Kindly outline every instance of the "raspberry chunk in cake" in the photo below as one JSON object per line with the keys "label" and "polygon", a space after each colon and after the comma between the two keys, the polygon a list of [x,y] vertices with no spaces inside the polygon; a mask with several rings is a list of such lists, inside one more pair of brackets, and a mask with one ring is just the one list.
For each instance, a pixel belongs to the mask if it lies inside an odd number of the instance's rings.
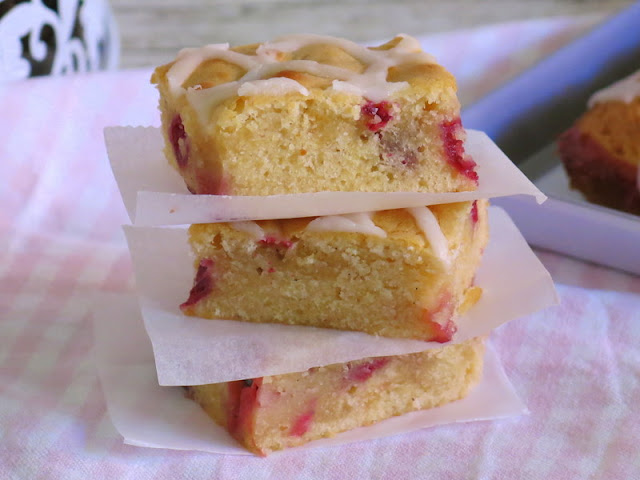
{"label": "raspberry chunk in cake", "polygon": [[181,307],[184,314],[215,319],[230,319],[261,323],[295,324],[365,332],[383,336],[448,342],[456,330],[455,321],[469,295],[476,298],[472,281],[487,241],[487,201],[469,202],[338,216],[267,221],[191,225],[190,242],[196,257],[196,275],[191,293]]}
{"label": "raspberry chunk in cake", "polygon": [[558,141],[558,149],[572,188],[579,190],[590,202],[640,215],[640,71],[635,74],[595,94],[589,103],[590,107]]}
{"label": "raspberry chunk in cake", "polygon": [[480,337],[463,343],[408,355],[372,358],[311,369],[305,372],[271,376],[261,378],[187,387],[188,395],[203,407],[206,413],[249,450],[260,455],[266,455],[274,451],[296,446],[321,438],[333,436],[341,432],[375,423],[390,417],[439,406],[465,397],[481,378],[483,366],[484,342]]}
{"label": "raspberry chunk in cake", "polygon": [[464,153],[463,142],[465,134],[460,121],[455,79],[420,48],[419,43],[411,37],[400,36],[381,46],[366,48],[346,40],[314,35],[292,35],[267,43],[229,48],[227,44],[182,50],[175,61],[157,68],[151,79],[159,88],[166,157],[183,177],[191,192],[205,194],[262,195],[324,191],[405,191],[444,192],[474,190],[478,180],[473,160]]}

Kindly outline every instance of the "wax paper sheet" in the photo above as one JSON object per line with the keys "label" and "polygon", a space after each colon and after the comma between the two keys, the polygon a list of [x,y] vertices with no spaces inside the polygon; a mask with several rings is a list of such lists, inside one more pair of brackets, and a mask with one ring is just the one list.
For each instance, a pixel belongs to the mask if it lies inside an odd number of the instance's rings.
{"label": "wax paper sheet", "polygon": [[110,127],[105,130],[106,145],[113,171],[130,218],[134,224],[142,226],[161,225],[173,225],[240,220],[252,220],[305,217],[422,206],[522,194],[534,196],[539,203],[547,199],[483,132],[469,130],[465,145],[466,150],[478,164],[479,188],[473,192],[433,193],[399,192],[386,193],[366,192],[322,192],[302,194],[256,196],[193,195],[189,193],[180,175],[169,165],[162,152],[163,140],[159,129],[148,127]]}

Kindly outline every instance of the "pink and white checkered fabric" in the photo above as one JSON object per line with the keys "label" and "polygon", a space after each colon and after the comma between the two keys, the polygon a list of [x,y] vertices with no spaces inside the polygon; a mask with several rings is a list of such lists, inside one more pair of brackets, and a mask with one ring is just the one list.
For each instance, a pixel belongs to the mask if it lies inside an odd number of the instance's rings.
{"label": "pink and white checkered fabric", "polygon": [[[264,459],[138,448],[124,445],[109,420],[92,355],[92,334],[88,317],[90,296],[97,291],[129,291],[133,289],[130,262],[119,226],[127,221],[102,145],[102,127],[111,124],[158,124],[155,92],[148,85],[149,72],[131,72],[33,80],[0,86],[0,202],[0,478],[16,479],[33,478],[286,478],[333,479],[356,478],[639,478],[640,417],[634,411],[640,391],[640,279],[542,251],[541,256],[553,274],[563,282],[617,292],[561,286],[562,305],[531,317],[512,322],[493,333],[493,341],[510,377],[532,412],[528,417],[443,427],[349,446],[283,453]],[[487,37],[506,39],[515,31],[529,35],[519,48],[535,46],[538,57],[558,46],[548,38],[564,40],[591,22],[563,19],[515,29],[512,25],[489,30],[457,33],[433,38],[433,45],[476,45]],[[497,82],[495,75],[476,64],[474,79],[484,72],[486,85]],[[513,50],[514,70],[520,68],[522,51]]]}

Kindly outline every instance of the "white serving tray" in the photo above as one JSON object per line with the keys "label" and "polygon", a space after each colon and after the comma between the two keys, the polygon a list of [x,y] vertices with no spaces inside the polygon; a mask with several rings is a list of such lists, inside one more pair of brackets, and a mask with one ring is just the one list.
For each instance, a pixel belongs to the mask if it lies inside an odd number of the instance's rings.
{"label": "white serving tray", "polygon": [[549,198],[541,207],[522,197],[497,198],[494,203],[506,209],[530,244],[640,275],[640,217],[620,212],[586,202],[579,194],[570,190],[556,151],[555,139],[585,111],[587,100],[591,94],[640,68],[640,1],[605,22],[584,36],[558,51],[515,79],[464,110],[463,120],[466,127],[485,131],[498,145]]}

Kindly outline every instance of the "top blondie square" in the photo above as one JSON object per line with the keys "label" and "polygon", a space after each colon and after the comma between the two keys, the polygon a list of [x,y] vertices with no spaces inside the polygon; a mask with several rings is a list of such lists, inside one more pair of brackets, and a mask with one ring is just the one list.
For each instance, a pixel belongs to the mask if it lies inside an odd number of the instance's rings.
{"label": "top blondie square", "polygon": [[151,81],[158,86],[166,157],[182,177],[190,193],[241,196],[261,196],[329,191],[348,192],[463,192],[476,190],[478,182],[476,164],[464,151],[465,132],[462,127],[454,77],[421,49],[418,41],[404,34],[378,47],[365,47],[343,39],[307,34],[282,37],[268,43],[230,47],[226,44],[182,50],[174,61],[155,70]]}

